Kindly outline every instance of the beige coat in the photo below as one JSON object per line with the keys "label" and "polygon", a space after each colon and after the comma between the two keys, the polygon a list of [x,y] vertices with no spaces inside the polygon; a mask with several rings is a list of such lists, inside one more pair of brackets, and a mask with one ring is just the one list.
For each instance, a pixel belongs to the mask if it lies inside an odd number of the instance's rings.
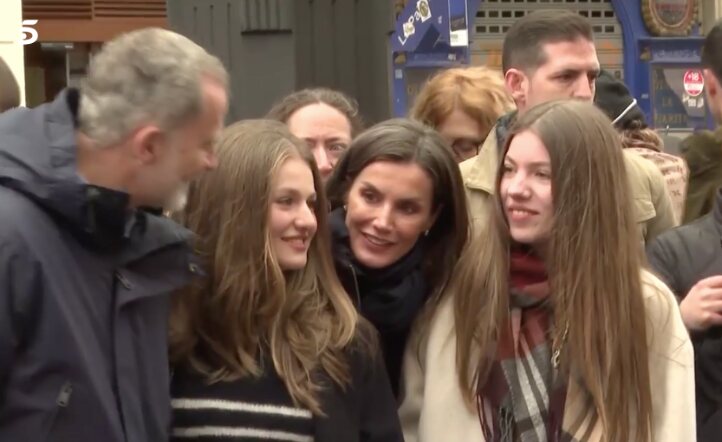
{"label": "beige coat", "polygon": [[[413,336],[405,354],[403,375],[405,395],[399,412],[406,442],[484,442],[477,412],[465,405],[456,375],[456,340],[454,328],[453,295],[449,294],[439,307],[418,346],[418,336]],[[648,327],[650,379],[652,387],[653,420],[652,437],[653,442],[693,442],[695,438],[695,390],[693,349],[674,297],[667,287],[647,271],[642,273]]]}
{"label": "beige coat", "polygon": [[[637,154],[630,151],[623,151],[627,162],[628,174],[636,212],[636,218],[643,238],[646,243],[659,234],[671,228],[676,226],[671,201],[666,189],[664,178],[661,173],[654,164],[642,158]],[[477,156],[461,163],[461,170],[469,203],[469,211],[476,231],[480,225],[480,221],[486,218],[489,211],[490,197],[494,192],[497,168],[499,159],[496,132],[495,128],[491,130]]]}

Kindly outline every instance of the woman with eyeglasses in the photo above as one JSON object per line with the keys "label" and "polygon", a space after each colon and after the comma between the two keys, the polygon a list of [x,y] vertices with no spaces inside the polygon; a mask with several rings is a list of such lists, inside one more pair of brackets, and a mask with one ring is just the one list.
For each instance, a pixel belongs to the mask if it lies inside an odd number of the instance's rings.
{"label": "woman with eyeglasses", "polygon": [[501,74],[489,68],[481,66],[463,68],[455,68],[444,70],[432,77],[423,87],[417,97],[410,113],[411,118],[418,120],[436,129],[450,146],[457,161],[461,162],[477,155],[481,146],[498,118],[514,109],[513,101],[506,91]]}

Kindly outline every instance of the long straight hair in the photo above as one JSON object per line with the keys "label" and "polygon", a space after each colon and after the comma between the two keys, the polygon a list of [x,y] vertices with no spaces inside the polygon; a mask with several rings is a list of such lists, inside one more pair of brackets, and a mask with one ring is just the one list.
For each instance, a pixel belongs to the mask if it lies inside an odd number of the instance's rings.
{"label": "long straight hair", "polygon": [[[371,353],[373,338],[337,279],[330,254],[327,220],[327,204],[322,182],[311,153],[303,142],[292,136],[283,123],[267,120],[250,120],[234,124],[225,129],[217,147],[219,166],[191,186],[188,203],[179,220],[197,234],[196,250],[204,261],[208,277],[180,293],[174,300],[171,316],[171,361],[176,364],[183,363],[212,382],[227,381],[262,374],[262,362],[270,359],[296,404],[301,404],[319,415],[324,414],[318,396],[321,385],[316,372],[320,369],[336,384],[343,388],[351,381],[347,359],[349,345],[359,343]],[[314,208],[318,230],[311,242],[306,266],[300,270],[282,271],[270,245],[268,229],[269,198],[274,180],[283,163],[292,158],[301,158],[312,171],[317,197]]]}
{"label": "long straight hair", "polygon": [[[510,133],[504,152],[515,135],[528,130],[536,134],[547,148],[551,160],[554,216],[545,263],[549,272],[555,329],[551,339],[561,345],[561,370],[568,376],[579,376],[581,384],[589,393],[602,424],[605,441],[648,441],[651,429],[651,401],[645,307],[643,297],[641,275],[643,259],[620,141],[608,118],[591,104],[575,101],[558,101],[541,105],[522,115]],[[508,223],[503,212],[499,188],[502,172],[497,170],[497,183],[489,220],[484,229],[474,240],[461,260],[452,287],[457,338],[457,375],[464,395],[471,407],[479,384],[486,382],[494,356],[494,345],[509,320],[509,253],[511,241]],[[568,325],[568,334],[565,341],[562,335]]]}

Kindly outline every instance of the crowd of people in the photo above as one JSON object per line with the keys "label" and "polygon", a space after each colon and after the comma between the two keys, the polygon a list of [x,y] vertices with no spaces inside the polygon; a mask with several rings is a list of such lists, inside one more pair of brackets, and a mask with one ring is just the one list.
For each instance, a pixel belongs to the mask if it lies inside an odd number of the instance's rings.
{"label": "crowd of people", "polygon": [[[501,72],[482,66],[445,69],[426,81],[407,117],[365,126],[354,98],[326,88],[302,89],[281,99],[264,117],[224,124],[229,104],[229,75],[221,61],[190,40],[172,31],[150,28],[124,34],[107,43],[91,61],[81,87],[65,89],[54,101],[28,110],[11,94],[0,124],[0,441],[198,441],[435,442],[718,441],[722,424],[722,197],[713,183],[705,195],[688,201],[700,170],[712,167],[706,156],[693,163],[694,143],[679,157],[669,154],[622,81],[600,67],[589,20],[573,12],[541,11],[519,18],[504,36]],[[707,35],[701,57],[710,109],[722,125],[722,21]],[[712,175],[722,176],[722,144],[710,142],[720,159]],[[707,210],[690,219],[689,203],[698,210],[702,198]]]}

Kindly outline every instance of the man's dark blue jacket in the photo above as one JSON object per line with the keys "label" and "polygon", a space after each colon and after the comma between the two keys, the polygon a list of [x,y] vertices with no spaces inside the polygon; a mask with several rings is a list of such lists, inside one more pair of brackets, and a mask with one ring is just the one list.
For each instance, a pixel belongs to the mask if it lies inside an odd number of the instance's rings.
{"label": "man's dark blue jacket", "polygon": [[170,417],[167,324],[170,294],[190,281],[197,268],[187,243],[191,234],[167,219],[128,209],[128,194],[90,185],[77,175],[75,127],[79,100],[77,90],[64,90],[53,102],[34,109],[16,109],[0,115],[0,441],[66,442],[87,441],[120,442],[167,441]]}

